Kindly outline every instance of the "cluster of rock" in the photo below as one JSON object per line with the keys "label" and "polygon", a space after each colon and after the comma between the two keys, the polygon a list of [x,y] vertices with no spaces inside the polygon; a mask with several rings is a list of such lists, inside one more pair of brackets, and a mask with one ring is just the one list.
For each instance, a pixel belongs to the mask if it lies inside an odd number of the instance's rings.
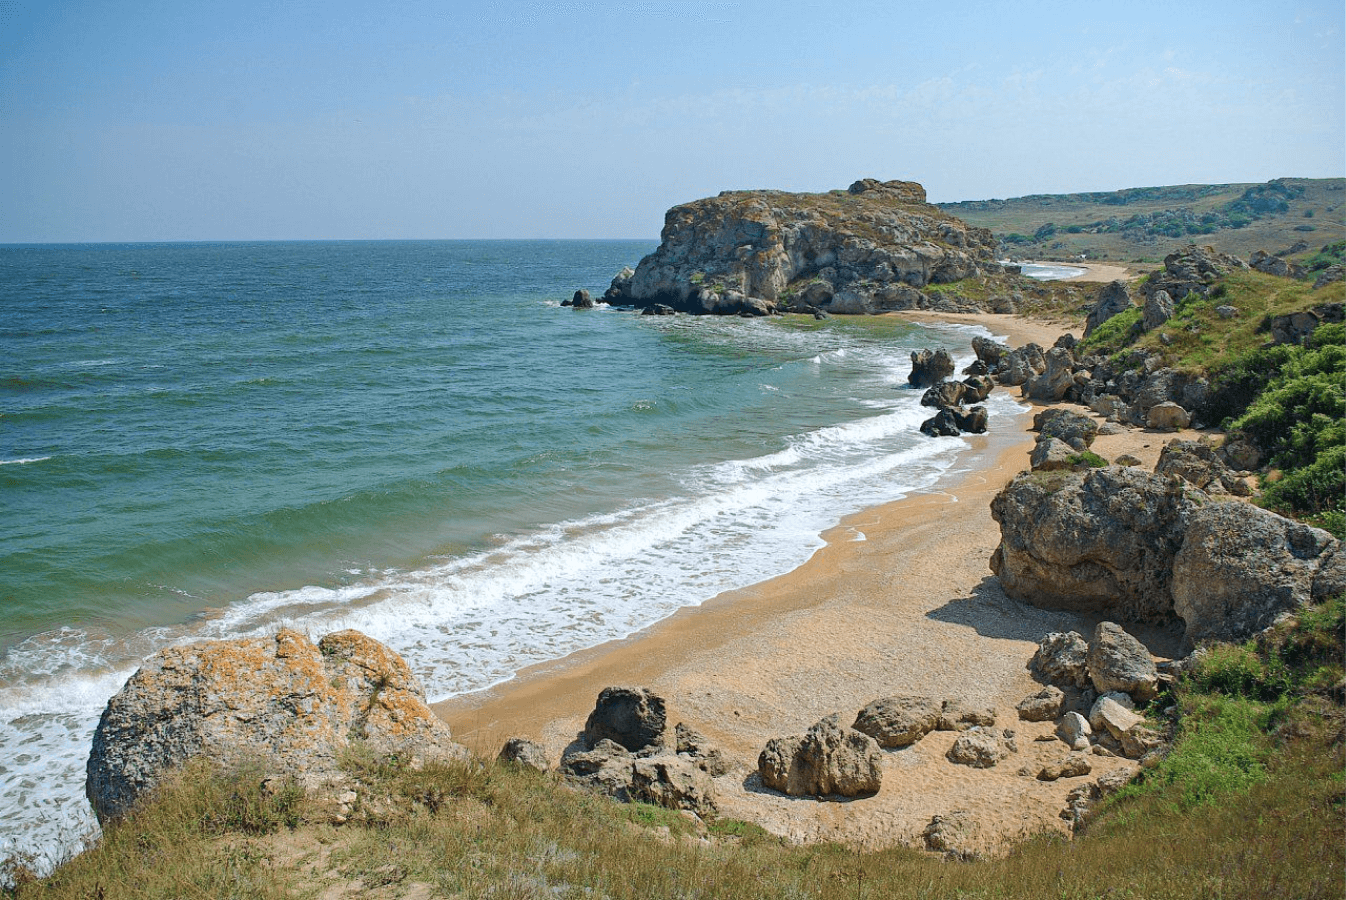
{"label": "cluster of rock", "polygon": [[[558,769],[569,782],[621,801],[640,801],[704,815],[715,811],[713,779],[728,773],[731,767],[721,752],[685,724],[678,723],[669,742],[664,699],[644,688],[606,687],[600,694],[578,740],[563,755]],[[546,758],[541,749],[522,739],[514,739],[504,746],[499,757],[547,770]]]}
{"label": "cluster of rock", "polygon": [[964,407],[967,403],[980,404],[988,397],[995,384],[986,374],[970,374],[962,381],[948,380],[955,368],[952,358],[946,349],[932,350],[926,349],[911,352],[912,369],[907,382],[913,387],[926,389],[920,402],[924,406],[937,408],[938,413],[921,424],[920,431],[929,436],[957,436],[962,433],[984,433],[987,429],[987,412],[984,406]]}
{"label": "cluster of rock", "polygon": [[913,182],[861,179],[846,190],[814,195],[772,191],[732,191],[674,207],[667,212],[659,246],[632,270],[626,269],[614,279],[603,299],[610,304],[649,307],[657,304],[681,313],[761,316],[784,310],[860,314],[913,308],[962,309],[966,303],[922,292],[921,287],[1002,270],[996,259],[996,241],[987,230],[973,227],[927,203],[923,187]]}
{"label": "cluster of rock", "polygon": [[1088,470],[1019,474],[992,502],[992,517],[1000,524],[1001,540],[989,563],[1007,594],[1035,605],[1101,613],[1125,621],[1156,622],[1183,621],[1188,645],[1205,640],[1245,640],[1301,606],[1346,591],[1346,552],[1331,534],[1240,501],[1223,498],[1213,488],[1238,493],[1237,479],[1215,465],[1210,449],[1190,441],[1168,447],[1155,474],[1133,467],[1113,465]]}
{"label": "cluster of rock", "polygon": [[962,732],[946,755],[950,762],[981,768],[990,767],[1017,750],[1012,730],[995,730],[996,715],[993,708],[969,705],[955,700],[938,700],[927,696],[901,695],[874,700],[857,714],[848,728],[839,712],[817,722],[805,734],[771,739],[758,758],[758,771],[764,785],[791,796],[860,796],[876,794],[882,785],[882,750],[907,747],[935,730]]}
{"label": "cluster of rock", "polygon": [[358,743],[379,756],[394,757],[414,765],[433,760],[465,758],[467,750],[452,741],[448,726],[426,706],[422,687],[402,658],[375,640],[350,629],[327,635],[316,645],[299,632],[283,628],[274,637],[197,643],[162,650],[145,663],[110,700],[97,725],[87,766],[86,793],[100,822],[122,815],[173,771],[195,757],[206,757],[224,766],[258,766],[266,778],[292,779],[308,790],[334,796],[343,807],[353,799],[338,761],[344,750]]}

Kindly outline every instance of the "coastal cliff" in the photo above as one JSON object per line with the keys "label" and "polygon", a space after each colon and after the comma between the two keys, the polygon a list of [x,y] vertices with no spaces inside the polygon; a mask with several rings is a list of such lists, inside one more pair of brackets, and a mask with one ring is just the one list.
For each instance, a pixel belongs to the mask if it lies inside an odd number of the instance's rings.
{"label": "coastal cliff", "polygon": [[926,202],[925,188],[914,182],[861,179],[847,189],[815,194],[768,190],[732,191],[673,207],[666,215],[659,248],[614,280],[604,299],[613,305],[662,306],[695,314],[765,315],[785,308],[857,314],[909,309],[962,309],[956,302],[921,292],[924,287],[1002,271],[996,260],[996,242],[989,230],[971,226]]}

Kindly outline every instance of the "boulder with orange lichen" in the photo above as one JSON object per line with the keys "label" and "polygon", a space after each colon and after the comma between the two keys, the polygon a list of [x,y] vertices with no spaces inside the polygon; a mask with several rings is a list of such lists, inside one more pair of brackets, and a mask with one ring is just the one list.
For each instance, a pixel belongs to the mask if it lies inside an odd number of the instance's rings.
{"label": "boulder with orange lichen", "polygon": [[274,637],[198,643],[165,649],[150,659],[109,702],[97,727],[87,768],[86,793],[101,822],[124,814],[169,771],[202,754],[225,766],[254,764],[269,776],[293,777],[308,789],[339,783],[343,778],[337,758],[354,743],[362,743],[376,754],[413,762],[462,756],[467,751],[451,741],[449,727],[427,707],[421,685],[403,659],[380,643],[354,630],[329,634],[316,645],[299,632],[283,628]]}

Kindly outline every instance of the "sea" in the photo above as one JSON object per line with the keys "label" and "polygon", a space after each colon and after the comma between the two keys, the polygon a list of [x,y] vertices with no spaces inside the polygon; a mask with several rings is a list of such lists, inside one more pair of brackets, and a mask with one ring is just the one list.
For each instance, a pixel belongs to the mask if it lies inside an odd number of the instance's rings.
{"label": "sea", "polygon": [[[506,682],[520,669],[635,632],[681,609],[796,568],[823,544],[821,533],[858,510],[930,489],[969,464],[969,438],[924,438],[917,427],[930,413],[906,382],[913,348],[947,346],[961,365],[971,360],[972,326],[918,326],[894,317],[776,318],[654,317],[612,307],[574,311],[561,303],[580,287],[600,295],[614,274],[656,247],[652,241],[402,241],[45,245],[0,245],[0,856],[23,852],[48,869],[98,835],[83,789],[91,737],[106,702],[157,649],[193,641],[263,635],[285,624],[315,636],[354,627],[393,647],[417,670],[432,701]],[[992,422],[1010,422],[1022,408],[1001,391],[988,401]]]}

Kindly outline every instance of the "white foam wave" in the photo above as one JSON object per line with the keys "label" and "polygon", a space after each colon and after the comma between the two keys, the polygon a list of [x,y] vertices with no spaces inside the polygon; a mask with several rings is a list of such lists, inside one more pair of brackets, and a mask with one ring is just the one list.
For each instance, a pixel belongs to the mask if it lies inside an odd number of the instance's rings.
{"label": "white foam wave", "polygon": [[0,460],[0,466],[5,465],[25,465],[45,461],[51,459],[51,456],[41,456],[43,457],[21,458],[9,460]]}

